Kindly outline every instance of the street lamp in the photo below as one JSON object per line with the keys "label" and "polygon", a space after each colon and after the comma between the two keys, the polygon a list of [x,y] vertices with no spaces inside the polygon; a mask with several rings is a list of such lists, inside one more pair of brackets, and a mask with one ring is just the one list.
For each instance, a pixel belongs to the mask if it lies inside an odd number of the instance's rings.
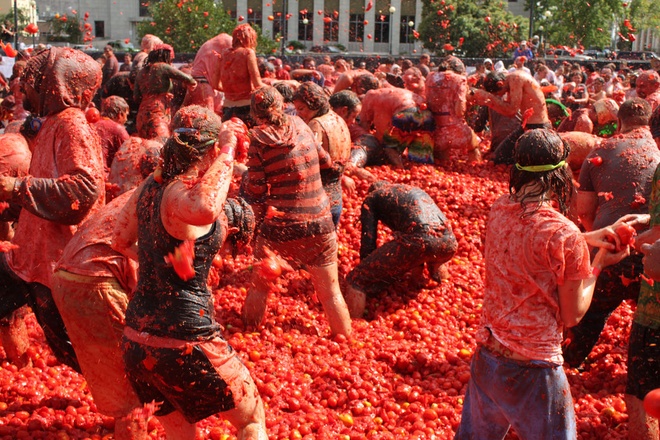
{"label": "street lamp", "polygon": [[393,30],[394,26],[393,19],[393,15],[396,11],[396,9],[394,6],[390,6],[389,8],[390,18],[389,16],[390,38],[389,36],[390,44],[390,48],[389,52],[391,56],[393,53]]}
{"label": "street lamp", "polygon": [[[408,22],[409,31],[407,34],[407,41],[410,45],[411,40],[410,36],[414,27],[415,23],[412,20]],[[415,44],[416,42],[414,36],[413,36],[412,40],[412,44],[413,52],[415,51]]]}

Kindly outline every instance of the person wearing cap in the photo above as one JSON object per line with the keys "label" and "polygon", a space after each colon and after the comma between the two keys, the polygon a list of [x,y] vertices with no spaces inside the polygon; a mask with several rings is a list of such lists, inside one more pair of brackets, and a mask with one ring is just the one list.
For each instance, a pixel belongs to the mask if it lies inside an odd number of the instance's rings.
{"label": "person wearing cap", "polygon": [[162,150],[163,163],[135,191],[115,220],[112,248],[139,262],[137,285],[126,309],[126,324],[123,331],[123,357],[127,376],[142,403],[160,402],[155,414],[165,430],[167,438],[182,439],[198,438],[197,422],[218,413],[227,417],[237,430],[239,438],[267,440],[264,408],[254,381],[236,353],[222,336],[220,323],[216,321],[212,293],[207,284],[208,275],[214,258],[230,232],[225,209],[230,182],[238,134],[245,129],[242,122],[233,120],[223,123],[213,111],[201,106],[188,106],[178,110],[172,121],[173,130]]}
{"label": "person wearing cap", "polygon": [[[622,103],[618,111],[619,133],[601,144],[588,155],[581,168],[577,198],[577,214],[585,230],[592,231],[612,223],[627,214],[648,214],[648,201],[651,195],[653,175],[660,161],[660,152],[649,131],[650,105],[640,97]],[[592,303],[582,321],[567,334],[567,343],[564,347],[564,358],[570,367],[577,368],[584,362],[599,338],[609,316],[625,299],[636,301],[640,290],[640,276],[643,272],[642,255],[634,251],[629,257],[603,271],[598,279]]]}
{"label": "person wearing cap", "polygon": [[[248,153],[247,170],[242,183],[244,197],[252,205],[261,221],[254,247],[254,255],[256,262],[268,257],[270,251],[278,254],[296,268],[304,268],[310,275],[318,298],[325,312],[332,334],[350,335],[351,331],[351,319],[338,283],[337,237],[330,209],[330,201],[323,187],[320,170],[333,168],[333,161],[311,129],[300,117],[285,115],[282,95],[272,86],[264,86],[253,93],[251,104],[252,115],[259,124],[249,131],[251,141]],[[242,311],[243,321],[249,326],[259,326],[266,315],[268,296],[272,289],[271,281],[255,269]]]}
{"label": "person wearing cap", "polygon": [[528,47],[527,42],[528,41],[522,40],[517,48],[514,50],[513,55],[513,60],[515,64],[516,59],[522,56],[523,56],[528,60],[532,60],[534,57],[532,50]]}
{"label": "person wearing cap", "polygon": [[[496,200],[491,209],[485,233],[485,285],[481,325],[476,335],[477,347],[471,361],[470,375],[464,400],[461,419],[454,440],[502,439],[512,427],[519,438],[540,440],[575,439],[577,434],[574,406],[570,386],[564,370],[561,346],[564,328],[575,326],[586,311],[593,294],[598,272],[624,258],[630,251],[628,245],[616,250],[617,237],[612,227],[585,234],[567,217],[573,190],[572,175],[565,162],[570,151],[559,136],[551,130],[535,129],[525,132],[518,140],[509,182],[509,192]],[[589,253],[589,245],[599,248],[592,260]],[[516,231],[506,235],[502,231]]]}
{"label": "person wearing cap", "polygon": [[483,65],[485,69],[485,72],[486,74],[493,70],[494,68],[493,62],[490,58],[486,58],[483,62]]}
{"label": "person wearing cap", "polygon": [[638,97],[645,99],[651,106],[652,110],[653,110],[660,105],[660,75],[656,72],[652,70],[648,70],[641,73],[636,80],[636,89]]}

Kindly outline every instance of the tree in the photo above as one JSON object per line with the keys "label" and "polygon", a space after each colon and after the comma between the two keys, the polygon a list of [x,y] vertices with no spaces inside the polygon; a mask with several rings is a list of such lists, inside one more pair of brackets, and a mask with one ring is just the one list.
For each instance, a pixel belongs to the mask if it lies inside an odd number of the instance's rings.
{"label": "tree", "polygon": [[[138,24],[138,33],[141,37],[147,34],[154,34],[173,47],[176,52],[194,52],[206,41],[223,32],[231,34],[237,23],[227,13],[221,5],[212,0],[161,0],[150,4],[149,10],[152,20],[143,22]],[[272,47],[264,47],[270,44],[277,48],[277,43],[269,39],[265,40],[259,29],[254,27],[260,37],[258,51],[265,52],[270,52]]]}
{"label": "tree", "polygon": [[419,37],[424,47],[438,55],[452,54],[455,50],[460,50],[465,56],[480,57],[500,57],[510,53],[525,36],[527,28],[524,18],[515,16],[509,12],[501,1],[491,0],[424,0],[423,19],[419,29]]}
{"label": "tree", "polygon": [[57,14],[49,20],[51,28],[51,34],[48,41],[68,42],[74,44],[80,43],[82,38],[83,33],[79,19],[76,15],[61,15]]}
{"label": "tree", "polygon": [[[535,33],[541,26],[545,27],[543,33],[546,40],[554,46],[565,46],[570,48],[597,47],[606,47],[610,45],[612,27],[616,18],[621,17],[624,9],[621,0],[531,0],[535,2],[534,13]],[[531,5],[530,0],[526,0],[526,7],[528,11]]]}

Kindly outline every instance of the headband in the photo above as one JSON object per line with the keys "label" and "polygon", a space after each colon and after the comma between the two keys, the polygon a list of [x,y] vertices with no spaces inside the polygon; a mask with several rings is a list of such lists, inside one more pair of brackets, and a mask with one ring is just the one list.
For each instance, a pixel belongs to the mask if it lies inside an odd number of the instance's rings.
{"label": "headband", "polygon": [[561,167],[566,164],[565,160],[561,160],[558,164],[535,165],[527,166],[522,166],[517,163],[515,165],[518,170],[532,172],[542,172],[551,171]]}

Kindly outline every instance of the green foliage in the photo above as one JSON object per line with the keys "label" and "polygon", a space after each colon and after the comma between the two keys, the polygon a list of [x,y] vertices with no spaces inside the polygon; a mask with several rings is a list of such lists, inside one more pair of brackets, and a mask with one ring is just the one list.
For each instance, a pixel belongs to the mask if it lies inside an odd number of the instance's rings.
{"label": "green foliage", "polygon": [[[173,47],[176,52],[195,52],[203,43],[221,33],[231,34],[238,23],[230,17],[221,3],[217,3],[213,0],[161,0],[150,3],[149,10],[152,20],[138,23],[138,32],[140,39],[146,34],[154,34]],[[273,47],[277,49],[278,43],[269,38],[264,37],[257,26],[253,26],[257,32],[259,37],[257,51],[262,52],[270,52]]]}
{"label": "green foliage", "polygon": [[305,44],[297,40],[291,40],[287,42],[287,47],[291,47],[294,50],[305,50],[306,48]]}
{"label": "green foliage", "polygon": [[[18,27],[19,31],[23,30],[23,28],[29,24],[29,20],[30,16],[29,16],[27,11],[18,7],[17,11],[17,15]],[[13,29],[14,25],[14,11],[13,6],[8,13],[2,17],[2,21],[8,29]]]}
{"label": "green foliage", "polygon": [[660,3],[656,0],[632,0],[628,7],[629,19],[636,33],[640,29],[653,29],[656,33],[660,32]]}
{"label": "green foliage", "polygon": [[74,44],[78,44],[81,43],[83,33],[80,21],[77,15],[63,15],[61,16],[57,15],[49,20],[51,28],[51,34],[49,37],[49,41],[66,42]]}
{"label": "green foliage", "polygon": [[525,38],[527,28],[525,19],[521,17],[516,17],[508,11],[503,1],[489,0],[424,0],[423,19],[419,27],[420,40],[425,48],[441,56],[455,51],[444,47],[448,44],[466,56],[473,57],[501,57],[512,51],[519,41]]}
{"label": "green foliage", "polygon": [[[623,18],[626,11],[621,0],[591,0],[587,1],[575,0],[531,0],[536,1],[534,11],[534,33],[541,33],[539,26],[544,26],[542,33],[546,42],[553,46],[582,47],[610,47],[610,32],[612,25]],[[528,0],[527,5],[528,11],[530,4]],[[621,32],[627,34],[627,30]]]}
{"label": "green foliage", "polygon": [[277,34],[274,39],[264,34],[259,26],[252,24],[252,28],[253,27],[257,33],[258,37],[257,43],[257,47],[256,51],[258,54],[271,55],[275,53],[280,49],[281,39],[280,34]]}

